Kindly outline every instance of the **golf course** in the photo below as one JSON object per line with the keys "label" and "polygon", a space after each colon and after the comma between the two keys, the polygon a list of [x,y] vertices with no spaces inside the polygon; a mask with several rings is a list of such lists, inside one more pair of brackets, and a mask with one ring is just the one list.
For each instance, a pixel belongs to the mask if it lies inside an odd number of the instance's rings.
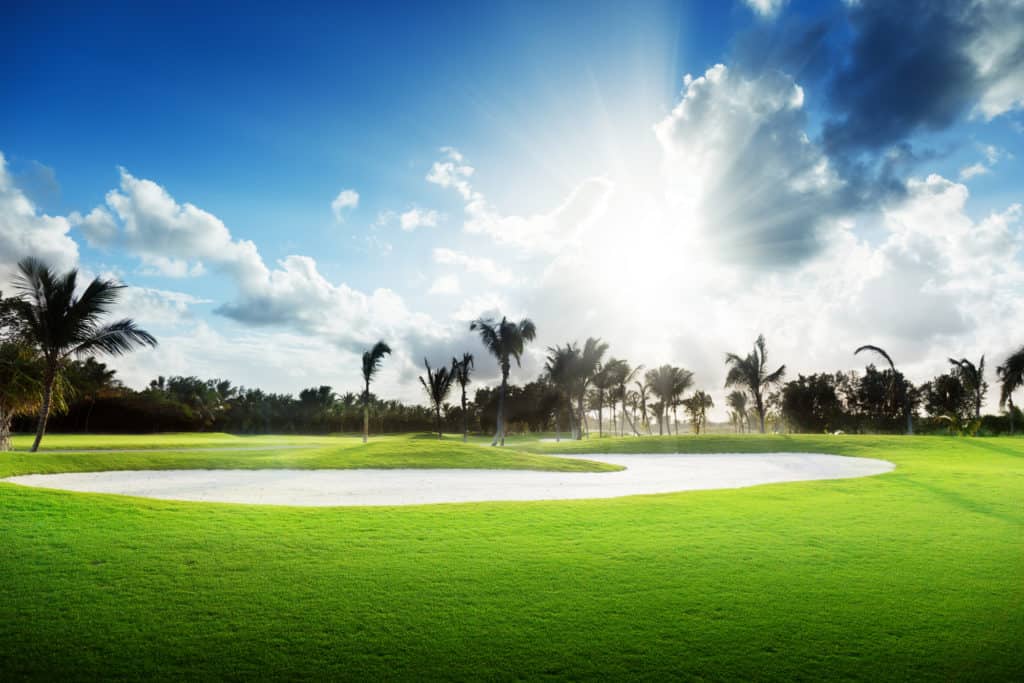
{"label": "golf course", "polygon": [[1024,439],[926,436],[703,435],[553,441],[511,436],[502,450],[485,448],[486,440],[414,435],[377,437],[364,446],[357,437],[241,437],[218,433],[113,436],[53,434],[38,453],[28,453],[31,437],[15,436],[14,451],[0,455],[0,476],[134,470],[501,469],[616,474],[622,467],[601,463],[601,454],[723,454],[758,453],[819,453],[889,461],[895,469],[873,476],[603,499],[368,507],[300,507],[188,502],[50,490],[0,482],[4,553],[0,556],[0,665],[4,679],[403,679],[806,679],[1020,680],[1024,667]]}

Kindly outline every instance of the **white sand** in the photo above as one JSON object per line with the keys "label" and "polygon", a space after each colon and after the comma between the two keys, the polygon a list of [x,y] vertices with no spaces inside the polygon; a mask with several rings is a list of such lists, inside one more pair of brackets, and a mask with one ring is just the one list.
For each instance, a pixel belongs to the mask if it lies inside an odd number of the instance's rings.
{"label": "white sand", "polygon": [[506,470],[441,469],[361,470],[214,470],[118,471],[25,475],[4,479],[22,485],[85,492],[118,494],[173,500],[307,506],[373,506],[460,502],[515,501],[603,498],[693,490],[735,488],[771,483],[870,476],[891,471],[895,465],[883,460],[812,454],[780,453],[772,454],[745,454],[683,455],[653,454],[566,456],[598,460],[627,467],[626,471],[599,473],[568,473]]}

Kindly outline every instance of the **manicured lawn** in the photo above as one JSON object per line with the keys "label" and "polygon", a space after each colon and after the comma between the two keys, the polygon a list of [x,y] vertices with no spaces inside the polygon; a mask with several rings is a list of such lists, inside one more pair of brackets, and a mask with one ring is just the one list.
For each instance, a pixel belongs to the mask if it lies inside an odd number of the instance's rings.
{"label": "manicured lawn", "polygon": [[[320,436],[271,435],[241,436],[223,433],[166,433],[162,434],[87,434],[47,434],[41,443],[41,450],[152,449],[179,448],[195,448],[250,447],[264,445],[314,445],[334,442],[334,437]],[[12,437],[15,450],[29,450],[35,435],[19,434]]]}
{"label": "manicured lawn", "polygon": [[[453,437],[440,442],[427,435],[375,437],[365,446],[358,437],[285,437],[276,447],[271,445],[274,437],[244,437],[237,445],[239,450],[226,450],[225,435],[170,435],[168,439],[150,442],[100,435],[68,440],[78,452],[36,453],[18,451],[0,456],[0,477],[31,473],[51,473],[75,471],[197,469],[345,469],[364,468],[387,469],[405,468],[520,469],[572,472],[620,471],[618,466],[592,461],[560,458],[508,449],[488,449],[476,444],[465,444]],[[112,441],[122,447],[136,449],[148,446],[149,450],[106,451]],[[184,446],[194,436],[196,447],[192,450]]]}
{"label": "manicured lawn", "polygon": [[[688,437],[549,444],[518,440],[514,448],[533,453],[619,451],[812,451],[886,458],[898,468],[885,476],[593,501],[466,504],[395,508],[280,508],[168,502],[57,492],[0,484],[3,552],[0,556],[0,679],[39,678],[439,678],[860,679],[1022,680],[1024,668],[1024,440],[923,437]],[[494,451],[451,441],[392,437],[365,449],[340,443],[308,466],[381,459],[417,461],[499,457]],[[3,473],[133,466],[148,454],[37,455],[0,455]],[[227,455],[239,466],[276,466],[321,450],[249,451]],[[151,467],[167,456],[205,462],[221,453],[149,454]]]}

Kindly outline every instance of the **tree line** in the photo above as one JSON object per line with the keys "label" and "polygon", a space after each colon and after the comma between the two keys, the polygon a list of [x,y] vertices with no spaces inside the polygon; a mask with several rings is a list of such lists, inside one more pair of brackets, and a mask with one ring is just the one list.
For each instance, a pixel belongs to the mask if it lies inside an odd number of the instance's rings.
{"label": "tree line", "polygon": [[[104,321],[124,285],[97,278],[79,289],[76,270],[57,274],[35,258],[21,262],[12,297],[0,297],[0,450],[9,449],[11,429],[35,431],[34,451],[48,426],[60,431],[93,432],[227,431],[237,433],[309,433],[362,432],[364,442],[371,433],[422,431],[493,435],[492,445],[503,445],[507,433],[555,431],[556,438],[580,439],[588,436],[702,433],[709,428],[708,412],[715,404],[705,389],[696,387],[694,372],[668,363],[649,369],[609,354],[609,344],[595,337],[548,347],[541,375],[521,386],[510,382],[513,365],[519,367],[527,345],[536,339],[536,326],[529,320],[480,318],[469,323],[487,352],[496,358],[501,376],[497,386],[472,387],[474,355],[466,351],[435,367],[426,359],[420,381],[428,406],[378,398],[370,388],[392,348],[380,340],[362,355],[360,391],[339,393],[327,385],[303,389],[298,395],[271,393],[223,380],[181,376],[157,377],[141,392],[125,387],[97,356],[118,356],[141,346],[155,346],[157,340],[130,320]],[[950,370],[918,386],[901,374],[886,350],[872,344],[859,347],[851,355],[870,354],[885,362],[881,370],[871,363],[862,372],[815,373],[786,380],[786,365],[771,366],[763,334],[746,354],[725,353],[728,429],[737,432],[875,432],[1012,433],[1021,416],[1012,396],[1024,383],[1024,346],[997,368],[1001,414],[981,415],[986,390],[985,359],[949,358]]]}

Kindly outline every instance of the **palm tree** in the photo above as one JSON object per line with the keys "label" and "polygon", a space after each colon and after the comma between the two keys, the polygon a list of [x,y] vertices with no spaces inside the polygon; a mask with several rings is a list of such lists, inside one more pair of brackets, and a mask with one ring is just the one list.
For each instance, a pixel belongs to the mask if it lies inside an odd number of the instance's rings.
{"label": "palm tree", "polygon": [[711,396],[702,390],[694,392],[692,397],[683,401],[682,402],[690,416],[695,434],[699,435],[702,427],[706,429],[707,409],[714,406]]}
{"label": "palm tree", "polygon": [[459,384],[461,388],[461,404],[463,428],[463,442],[466,442],[468,438],[468,426],[467,395],[466,388],[470,381],[471,372],[474,368],[474,359],[472,354],[465,352],[461,361],[455,358],[452,359],[452,366],[451,373]]}
{"label": "palm tree", "polygon": [[427,359],[424,359],[427,377],[420,376],[419,379],[422,385],[431,401],[435,415],[435,423],[439,441],[442,437],[441,409],[450,391],[455,372],[447,367],[440,367],[436,371],[432,370]]}
{"label": "palm tree", "polygon": [[767,368],[766,343],[763,334],[758,336],[751,353],[744,357],[731,353],[726,354],[726,364],[729,368],[725,383],[726,387],[740,387],[748,391],[753,398],[759,419],[761,434],[765,433],[765,390],[781,383],[785,375],[785,365],[781,366],[774,371],[769,373]]}
{"label": "palm tree", "polygon": [[577,418],[581,421],[577,433],[577,438],[581,439],[585,422],[584,401],[585,395],[601,365],[602,358],[609,348],[608,344],[599,338],[589,337],[584,343],[583,347],[580,351],[574,370],[577,394]]}
{"label": "palm tree", "polygon": [[[888,390],[890,403],[895,404],[897,393],[897,379],[899,376],[892,359],[886,351],[880,347],[872,345],[864,345],[857,348],[854,353],[856,355],[863,351],[870,351],[882,357],[889,365],[891,373],[891,378]],[[902,383],[903,383],[904,409],[906,420],[906,432],[909,436],[913,434],[913,421],[911,399],[911,390],[908,379],[903,378]]]}
{"label": "palm tree", "polygon": [[620,434],[625,434],[625,424],[629,423],[634,435],[638,433],[636,427],[630,419],[626,410],[630,393],[628,386],[643,368],[643,365],[633,368],[624,360],[608,361],[612,367],[611,371],[613,388],[611,393],[613,410],[616,401],[622,402],[622,424],[620,428]]}
{"label": "palm tree", "polygon": [[1014,412],[1014,406],[1012,398],[1012,394],[1024,385],[1024,345],[1008,357],[1004,363],[997,368],[997,372],[1000,382],[1000,407],[1009,406],[1010,433],[1013,434],[1014,426],[1013,422]]}
{"label": "palm tree", "polygon": [[[28,415],[39,410],[42,396],[42,384],[40,379],[43,373],[42,358],[36,350],[24,343],[0,340],[0,453],[11,450],[10,431],[13,418],[22,415]],[[62,405],[62,385],[59,381],[55,383],[54,400],[55,404]]]}
{"label": "palm tree", "polygon": [[[680,405],[681,397],[693,384],[693,375],[691,371],[666,364],[648,371],[645,375],[645,383],[652,393],[660,399],[659,403],[662,409],[658,412],[659,430],[659,436],[664,433],[667,422],[667,412],[670,407],[675,411],[676,407]],[[668,431],[671,435],[671,427]],[[678,421],[676,428],[678,432]]]}
{"label": "palm tree", "polygon": [[726,401],[727,405],[734,410],[738,421],[737,425],[740,430],[744,430],[744,423],[748,410],[748,396],[744,391],[734,390],[727,396]]}
{"label": "palm tree", "polygon": [[157,346],[157,341],[151,334],[137,327],[132,319],[124,319],[103,325],[102,320],[117,301],[124,285],[113,281],[95,278],[77,295],[78,271],[74,269],[59,275],[37,258],[26,258],[19,263],[19,273],[13,282],[24,305],[17,307],[18,325],[27,340],[36,346],[43,357],[42,396],[36,433],[31,451],[36,452],[44,435],[52,406],[54,386],[71,356],[82,356],[91,354],[122,355],[140,346]]}
{"label": "palm tree", "polygon": [[645,381],[641,383],[638,379],[635,383],[637,389],[636,393],[639,401],[640,413],[648,435],[651,435],[651,428],[648,416],[648,408],[647,397],[650,386],[645,377]]}
{"label": "palm tree", "polygon": [[[603,436],[603,410],[606,397],[611,398],[611,391],[619,385],[619,376],[629,369],[623,360],[612,358],[607,363],[601,364],[591,378],[591,382],[595,390],[596,406],[598,414],[599,438]],[[614,412],[614,401],[611,408]]]}
{"label": "palm tree", "polygon": [[676,407],[681,404],[684,393],[693,385],[693,373],[682,368],[672,367],[672,396],[671,403],[673,411],[673,419],[675,423],[676,435],[678,435],[678,421],[676,415]]}
{"label": "palm tree", "polygon": [[504,403],[511,364],[511,359],[515,359],[517,366],[521,366],[521,357],[526,343],[532,341],[536,335],[536,327],[530,319],[525,318],[517,323],[502,317],[500,322],[487,318],[479,318],[470,324],[470,331],[478,331],[485,347],[498,360],[502,377],[498,401],[497,430],[491,445],[504,445]]}
{"label": "palm tree", "polygon": [[972,396],[975,409],[975,420],[981,420],[981,408],[988,385],[984,378],[985,368],[985,358],[982,354],[979,364],[975,365],[965,357],[959,360],[948,358],[949,362],[956,368],[961,380]]}
{"label": "palm tree", "polygon": [[379,370],[384,357],[391,354],[391,348],[382,340],[376,343],[370,350],[364,352],[362,356],[362,374],[364,382],[363,402],[364,414],[362,443],[368,442],[370,395],[370,385],[373,378]]}
{"label": "palm tree", "polygon": [[[575,440],[578,424],[574,416],[573,401],[576,380],[575,369],[580,353],[578,348],[574,344],[570,343],[563,346],[548,347],[548,354],[545,365],[545,377],[555,389],[560,399],[565,400],[570,420],[570,431]],[[560,441],[560,411],[555,410],[556,441]]]}

